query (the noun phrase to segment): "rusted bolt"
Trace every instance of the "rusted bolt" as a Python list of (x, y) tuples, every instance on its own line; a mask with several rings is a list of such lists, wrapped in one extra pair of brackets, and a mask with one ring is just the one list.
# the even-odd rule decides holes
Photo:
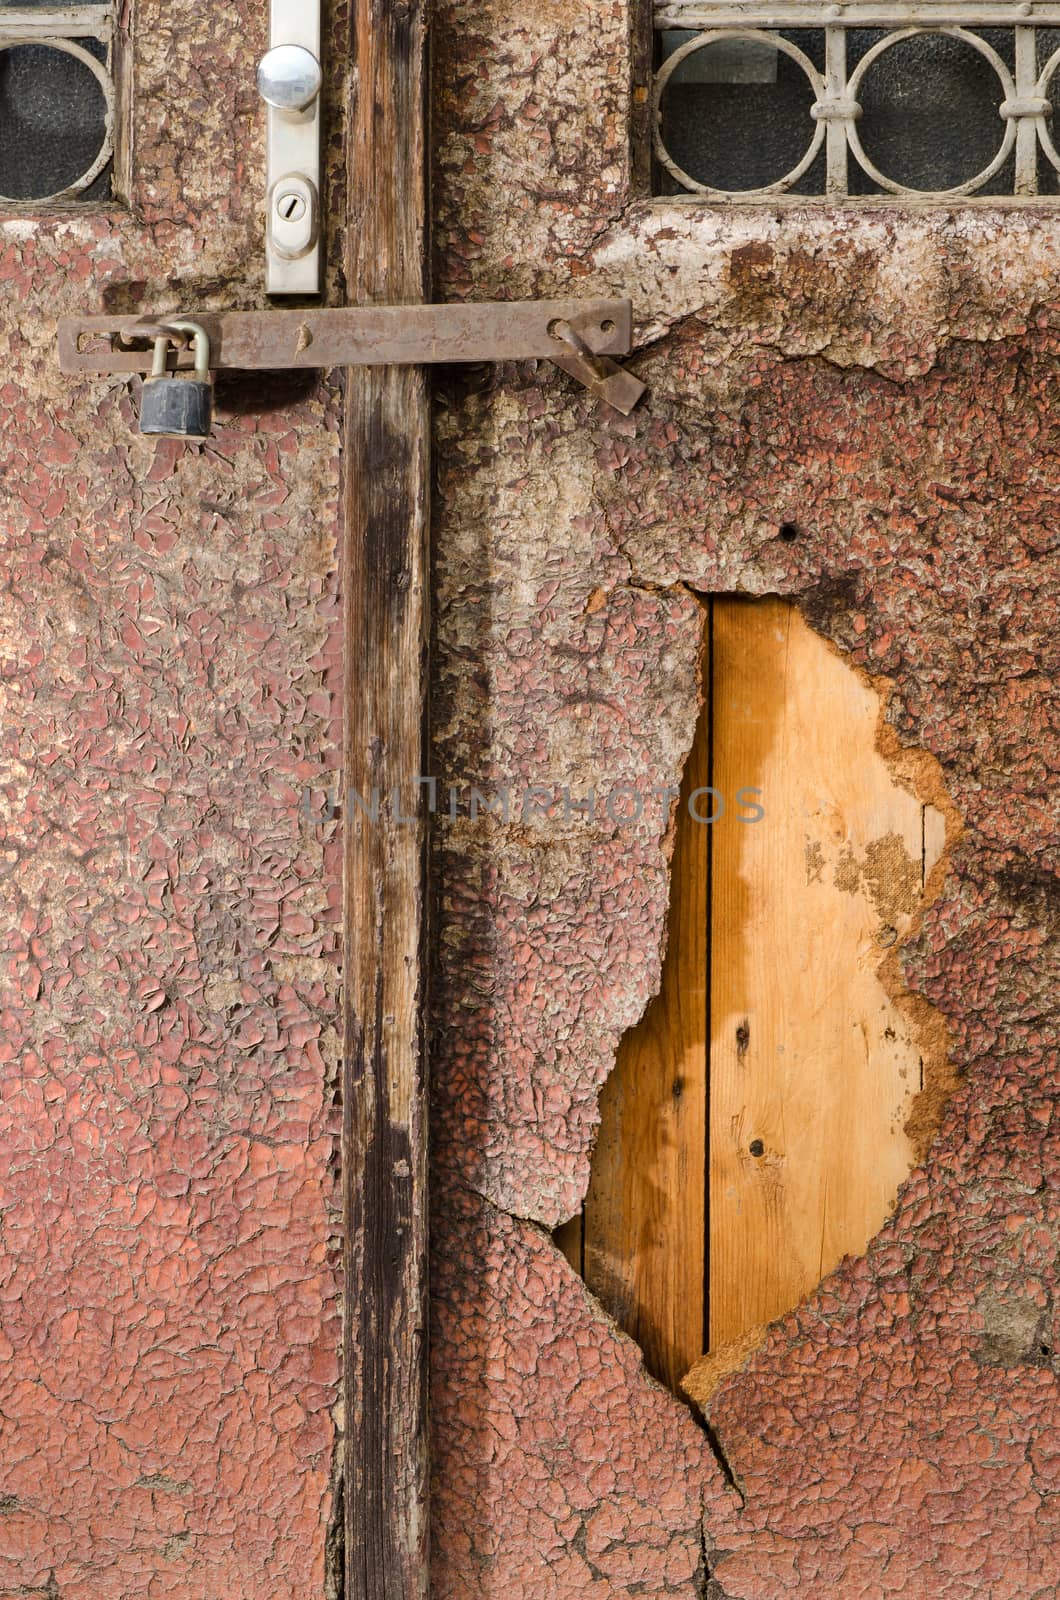
[(118, 338), (121, 344), (128, 345), (143, 341), (151, 341), (165, 337), (182, 349), (188, 348), (192, 338), (184, 329), (176, 328), (162, 321), (153, 321), (145, 320), (118, 330)]

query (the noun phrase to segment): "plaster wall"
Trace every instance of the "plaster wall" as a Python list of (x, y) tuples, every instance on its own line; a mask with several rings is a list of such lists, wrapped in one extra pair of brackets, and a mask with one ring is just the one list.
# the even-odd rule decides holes
[[(1045, 207), (717, 209), (642, 197), (632, 183), (628, 133), (635, 109), (630, 13), (620, 0), (568, 4), (450, 0), (435, 16), (437, 298), (630, 293), (639, 344), (631, 365), (651, 391), (630, 419), (605, 410), (544, 365), (448, 374), (438, 387), (434, 771), (461, 796), (435, 828), (434, 1593), (442, 1600), (603, 1600), (637, 1594), (763, 1600), (793, 1594), (1046, 1600), (1060, 1592), (1060, 1451), (1056, 1381), (1058, 844), (1057, 549), (1058, 214)], [(695, 724), (701, 613), (694, 592), (787, 595), (854, 665), (890, 682), (888, 721), (901, 744), (932, 752), (965, 825), (940, 894), (899, 956), (901, 979), (945, 1016), (957, 1082), (934, 1143), (863, 1259), (846, 1261), (712, 1397), (708, 1432), (644, 1374), (636, 1348), (607, 1321), (553, 1245), (547, 1230), (577, 1210), (586, 1185), (600, 1089), (620, 1040), (658, 985), (668, 891), (669, 814), (659, 802), (618, 824), (602, 802), (623, 784), (643, 795), (678, 782)], [(469, 813), (469, 786), (512, 789), (510, 817)], [(536, 784), (556, 797), (550, 812), (521, 798)]]

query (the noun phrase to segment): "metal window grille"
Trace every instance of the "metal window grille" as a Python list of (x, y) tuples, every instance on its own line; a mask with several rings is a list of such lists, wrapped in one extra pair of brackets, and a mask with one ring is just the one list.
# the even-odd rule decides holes
[(41, 0), (0, 0), (0, 210), (109, 199), (115, 135), (114, 15), (112, 5), (73, 0), (65, 5), (53, 5)]
[(852, 0), (849, 4), (727, 3), (723, 0), (655, 0), (657, 64), (652, 102), (654, 149), (662, 192), (688, 192), (730, 202), (812, 195), (835, 198), (867, 196), (947, 200), (1001, 194), (1019, 198), (1060, 198), (1060, 158), (1052, 137), (1054, 78), (1060, 66), (1060, 5), (966, 0), (912, 4)]

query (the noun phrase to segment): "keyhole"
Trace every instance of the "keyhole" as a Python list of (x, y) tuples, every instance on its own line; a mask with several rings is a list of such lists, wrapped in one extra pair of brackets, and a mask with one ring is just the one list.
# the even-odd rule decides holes
[(296, 221), (301, 219), (305, 212), (305, 201), (303, 197), (295, 193), (290, 192), (279, 195), (277, 202), (277, 213), (280, 218), (287, 221)]

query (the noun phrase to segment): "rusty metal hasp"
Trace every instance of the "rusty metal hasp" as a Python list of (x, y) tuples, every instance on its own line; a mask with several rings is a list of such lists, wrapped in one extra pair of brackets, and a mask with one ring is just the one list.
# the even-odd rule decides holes
[[(577, 300), (208, 312), (190, 313), (208, 335), (213, 369), (246, 370), (481, 362), (549, 358), (601, 397), (628, 415), (646, 387), (609, 358), (629, 353), (632, 340), (631, 302), (617, 299)], [(59, 362), (65, 374), (150, 372), (152, 364), (151, 336), (144, 330), (165, 327), (166, 317), (64, 317), (59, 324)], [(171, 371), (193, 366), (190, 350), (173, 351)]]

